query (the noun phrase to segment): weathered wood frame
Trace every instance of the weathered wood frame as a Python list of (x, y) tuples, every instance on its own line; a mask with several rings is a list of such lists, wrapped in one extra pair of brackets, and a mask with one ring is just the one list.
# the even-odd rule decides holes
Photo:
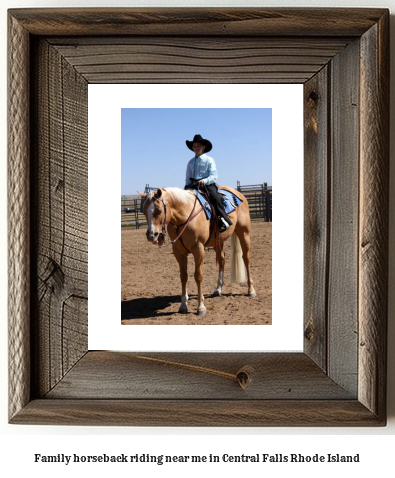
[[(386, 424), (386, 349), (389, 133), (389, 13), (383, 9), (23, 9), (9, 12), (9, 422), (28, 424), (227, 426), (377, 426)], [(139, 354), (87, 350), (87, 208), (82, 205), (87, 196), (87, 84), (91, 82), (198, 82), (251, 83), (290, 82), (305, 83), (305, 347), (303, 353), (201, 353)]]

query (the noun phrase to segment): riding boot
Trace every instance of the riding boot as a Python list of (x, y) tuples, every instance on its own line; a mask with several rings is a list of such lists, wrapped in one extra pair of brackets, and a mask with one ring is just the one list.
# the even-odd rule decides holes
[(233, 225), (232, 221), (230, 219), (226, 213), (224, 216), (221, 217), (226, 221), (229, 226)]
[(219, 231), (222, 232), (226, 231), (230, 226), (229, 225), (225, 220), (223, 217), (218, 217)]
[(211, 184), (211, 185), (205, 187), (210, 195), (210, 198), (220, 222), (220, 218), (222, 217), (226, 223), (230, 226), (233, 224), (227, 215), (223, 205), (221, 196), (219, 195), (217, 186), (215, 184)]

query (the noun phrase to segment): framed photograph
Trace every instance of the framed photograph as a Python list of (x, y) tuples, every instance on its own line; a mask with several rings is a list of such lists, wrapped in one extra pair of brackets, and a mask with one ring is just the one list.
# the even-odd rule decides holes
[[(251, 84), (247, 93), (244, 84), (92, 84), (88, 86), (89, 120), (89, 327), (88, 348), (93, 350), (166, 351), (303, 351), (303, 299), (303, 84)], [(181, 302), (181, 284), (179, 267), (168, 238), (163, 247), (146, 240), (146, 220), (137, 201), (138, 218), (144, 225), (122, 227), (119, 235), (119, 218), (113, 213), (119, 206), (119, 178), (124, 193), (144, 190), (145, 184), (184, 188), (186, 160), (192, 156), (185, 142), (191, 129), (210, 133), (216, 165), (219, 174), (218, 185), (237, 188), (237, 178), (252, 186), (258, 177), (275, 187), (273, 241), (272, 236), (272, 222), (260, 218), (249, 187), (246, 194), (251, 212), (251, 272), (257, 297), (249, 297), (246, 280), (236, 283), (230, 280), (232, 239), (224, 241), (225, 271), (221, 297), (214, 296), (219, 274), (215, 248), (206, 249), (203, 268), (203, 291), (207, 315), (196, 315), (197, 297), (193, 255), (188, 256), (188, 313), (178, 313)], [(117, 316), (122, 319), (122, 324), (136, 326), (120, 331), (119, 322), (107, 318)], [(122, 214), (121, 221), (136, 221), (135, 214)], [(283, 300), (282, 288), (289, 290), (287, 302)], [(253, 194), (262, 201), (262, 187)], [(287, 274), (281, 274), (281, 264), (287, 264)], [(289, 215), (290, 203), (294, 203), (295, 214)], [(121, 277), (121, 303), (119, 299), (119, 277)], [(184, 252), (184, 243), (179, 242), (179, 251)], [(103, 281), (103, 269), (107, 278), (118, 278)], [(251, 325), (271, 325), (252, 329)], [(272, 322), (272, 308), (277, 318)], [(287, 247), (292, 236), (292, 248)], [(171, 329), (162, 325), (174, 325)]]
[[(272, 221), (264, 220), (266, 196), (271, 195), (264, 188), (272, 187), (272, 107), (268, 107), (269, 91), (281, 92), (282, 85), (255, 85), (255, 92), (245, 92), (245, 85), (202, 84), (161, 85), (110, 85), (125, 91), (130, 107), (122, 107), (122, 162), (121, 179), (123, 187), (122, 196), (130, 197), (137, 193), (138, 201), (143, 201), (137, 191), (162, 188), (177, 187), (175, 191), (169, 189), (165, 200), (169, 207), (165, 218), (171, 222), (166, 228), (165, 242), (160, 246), (146, 239), (146, 217), (140, 213), (137, 227), (126, 219), (133, 219), (132, 214), (124, 214), (126, 225), (122, 227), (122, 268), (122, 307), (121, 316), (123, 325), (189, 325), (272, 325), (272, 240)], [(228, 203), (229, 221), (235, 226), (220, 236), (229, 236), (223, 243), (224, 271), (219, 278), (218, 264), (222, 259), (218, 242), (219, 235), (203, 206), (206, 202), (200, 193), (197, 202), (191, 192), (183, 192), (186, 181), (186, 167), (190, 164), (189, 175), (193, 174), (194, 155), (185, 142), (194, 138), (194, 131), (199, 131), (210, 139), (210, 150), (206, 156), (215, 162), (215, 185), (233, 188), (233, 194), (244, 195), (244, 205), (248, 205), (248, 216), (250, 221), (249, 248), (253, 287), (260, 292), (250, 301), (244, 265), (241, 257), (241, 277), (229, 280), (231, 264), (235, 264), (232, 244), (233, 230), (240, 230), (239, 207), (235, 208)], [(201, 231), (208, 236), (202, 241), (202, 286), (204, 300), (201, 315), (197, 315), (198, 291), (194, 278), (195, 262), (190, 245), (186, 244), (189, 228), (193, 229), (201, 224)], [(174, 255), (171, 241), (178, 237), (174, 244), (181, 260), (186, 258), (188, 277), (186, 281), (188, 299), (184, 302), (186, 313), (179, 314), (182, 294), (179, 265)], [(302, 150), (302, 85), (286, 85), (299, 96), (300, 114), (299, 143)], [(187, 216), (175, 225), (169, 216), (173, 207), (186, 212)], [(188, 208), (174, 196), (174, 192), (189, 199)], [(134, 98), (133, 90), (140, 91), (140, 108)], [(152, 280), (144, 280), (147, 270), (151, 271)], [(301, 150), (293, 162), (303, 161)], [(179, 328), (170, 334), (177, 339)], [(187, 224), (189, 213), (196, 216)], [(202, 193), (206, 195), (206, 186), (200, 185)], [(292, 162), (292, 154), (287, 154), (288, 161)], [(292, 139), (287, 143), (291, 153)], [(119, 194), (119, 180), (115, 183)], [(137, 254), (136, 245), (141, 253)]]
[[(385, 9), (372, 9), (148, 8), (80, 9), (10, 9), (8, 38), (9, 178), (9, 422), (19, 424), (166, 426), (382, 426), (386, 424), (386, 345), (388, 262), (389, 106), (389, 12)], [(303, 232), (303, 350), (295, 352), (229, 351), (130, 351), (93, 350), (88, 348), (88, 173), (88, 84), (228, 84), (242, 85), (291, 84), (303, 85), (304, 185)], [(285, 302), (291, 291), (286, 286), (282, 293)], [(107, 319), (119, 322), (118, 313)], [(103, 281), (109, 280), (103, 267)], [(295, 214), (293, 203), (288, 214)]]

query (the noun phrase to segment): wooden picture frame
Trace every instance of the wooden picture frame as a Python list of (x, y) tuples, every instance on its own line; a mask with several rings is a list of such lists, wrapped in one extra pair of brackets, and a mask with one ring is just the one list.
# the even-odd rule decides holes
[[(10, 9), (9, 15), (9, 421), (16, 424), (178, 426), (383, 426), (386, 422), (386, 356), (389, 133), (389, 11), (384, 9), (270, 9), (204, 8), (153, 9)], [(195, 83), (303, 83), (305, 144), (304, 353), (123, 353), (87, 350), (87, 177), (87, 85), (94, 82)]]

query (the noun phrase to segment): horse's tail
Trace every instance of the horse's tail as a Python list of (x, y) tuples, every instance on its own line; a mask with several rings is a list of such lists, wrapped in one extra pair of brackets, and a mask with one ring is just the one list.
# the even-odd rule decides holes
[(231, 282), (245, 282), (246, 278), (245, 267), (242, 255), (242, 251), (240, 242), (235, 232), (232, 233), (231, 240), (231, 248), (232, 252), (230, 278)]

